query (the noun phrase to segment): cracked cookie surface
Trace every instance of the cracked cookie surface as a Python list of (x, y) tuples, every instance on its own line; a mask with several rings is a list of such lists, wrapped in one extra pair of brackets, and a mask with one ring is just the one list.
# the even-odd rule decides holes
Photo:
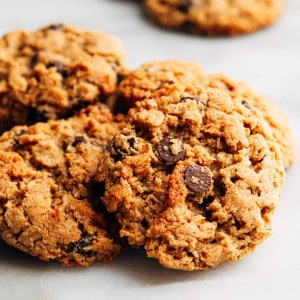
[(156, 61), (147, 63), (134, 70), (127, 72), (120, 84), (118, 88), (119, 98), (116, 102), (115, 106), (120, 105), (127, 108), (133, 106), (135, 102), (150, 96), (152, 92), (160, 88), (164, 85), (170, 85), (178, 83), (192, 85), (202, 85), (219, 89), (227, 92), (233, 97), (240, 97), (245, 98), (249, 105), (260, 110), (271, 128), (274, 136), (280, 146), (283, 156), (285, 167), (288, 167), (294, 163), (296, 159), (296, 143), (287, 118), (283, 111), (276, 105), (258, 93), (245, 83), (234, 80), (224, 75), (218, 74), (209, 74), (204, 71), (198, 63), (188, 61), (169, 60), (165, 61)]
[(136, 102), (135, 107), (129, 110), (125, 128), (111, 141), (110, 152), (103, 155), (96, 178), (99, 184), (105, 184), (105, 192), (102, 199), (108, 210), (115, 213), (121, 226), (120, 235), (127, 238), (130, 245), (145, 247), (148, 256), (156, 258), (165, 267), (190, 271), (206, 269), (227, 261), (233, 261), (241, 258), (249, 253), (271, 233), (272, 216), (280, 198), (285, 175), (281, 153), (269, 126), (258, 109), (250, 109), (245, 101), (217, 89), (173, 84), (164, 86), (142, 101)]
[(145, 0), (145, 9), (149, 16), (157, 23), (164, 27), (185, 31), (195, 34), (214, 35), (236, 35), (253, 32), (274, 22), (282, 13), (284, 9), (284, 0), (194, 0)]
[(119, 102), (122, 101), (126, 102), (123, 106), (131, 107), (135, 102), (150, 96), (152, 92), (160, 88), (165, 84), (170, 84), (179, 83), (192, 85), (204, 81), (207, 75), (205, 71), (201, 68), (200, 64), (194, 61), (172, 60), (167, 60), (163, 61), (156, 61), (148, 62), (142, 65), (135, 70), (127, 71), (124, 75), (118, 87), (118, 91), (120, 99)]
[(115, 91), (119, 74), (124, 70), (124, 51), (122, 43), (117, 37), (108, 34), (80, 29), (63, 24), (53, 24), (34, 31), (19, 30), (8, 33), (0, 39), (0, 132), (10, 129), (13, 125), (29, 125), (37, 122), (68, 117), (90, 104), (102, 100)]
[(40, 123), (30, 126), (17, 126), (3, 134), (0, 139), (0, 235), (3, 240), (22, 251), (38, 257), (43, 260), (56, 260), (67, 266), (87, 266), (96, 261), (108, 262), (119, 253), (121, 247), (109, 234), (112, 224), (107, 223), (103, 214), (95, 209), (93, 203), (93, 191), (95, 187), (92, 178), (98, 166), (99, 160), (114, 135), (121, 129), (123, 122), (122, 117), (113, 118), (109, 110), (101, 103), (82, 110), (73, 117), (66, 120), (54, 120), (47, 123)]

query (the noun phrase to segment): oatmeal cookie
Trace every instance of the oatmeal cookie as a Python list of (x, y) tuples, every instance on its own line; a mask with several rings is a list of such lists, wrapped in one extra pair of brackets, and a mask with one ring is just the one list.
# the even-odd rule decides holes
[(296, 159), (296, 144), (286, 116), (279, 107), (258, 93), (245, 83), (230, 79), (229, 77), (220, 74), (212, 75), (205, 72), (198, 63), (188, 61), (168, 60), (166, 61), (157, 61), (147, 63), (132, 71), (128, 71), (120, 83), (118, 90), (119, 95), (117, 100), (115, 106), (129, 107), (134, 105), (135, 102), (150, 96), (152, 92), (158, 89), (163, 85), (179, 83), (193, 85), (202, 85), (220, 89), (229, 93), (233, 97), (243, 97), (252, 106), (260, 109), (264, 117), (271, 127), (275, 138), (280, 146), (285, 164), (285, 167), (288, 167), (294, 163)]
[(116, 217), (121, 226), (120, 235), (127, 238), (130, 245), (145, 247), (148, 256), (156, 258), (165, 267), (184, 270), (202, 270), (219, 265), (220, 263), (240, 259), (249, 253), (271, 233), (272, 223), (272, 216), (281, 196), (285, 176), (282, 155), (272, 133), (271, 129), (259, 110), (244, 99), (231, 97), (229, 93), (212, 88), (173, 84), (164, 86), (149, 97), (136, 103), (127, 116), (125, 128), (111, 140), (110, 153), (105, 153), (102, 157), (96, 179), (100, 185), (105, 184), (105, 191), (102, 199), (108, 210), (116, 213)]
[(103, 104), (97, 104), (80, 111), (77, 115), (66, 120), (52, 120), (47, 123), (39, 123), (29, 126), (16, 126), (2, 135), (0, 139), (0, 237), (9, 244), (25, 252), (44, 260), (56, 260), (67, 266), (87, 266), (96, 261), (108, 262), (119, 253), (121, 247), (111, 234), (113, 225), (106, 222), (105, 216), (94, 208), (93, 201), (95, 187), (102, 189), (99, 185), (94, 184), (92, 178), (97, 169), (99, 160), (112, 138), (121, 128), (123, 123), (122, 118), (114, 120), (108, 109)]
[(93, 32), (68, 26), (63, 24), (53, 24), (34, 31), (28, 31), (20, 30), (8, 33), (0, 39), (0, 132), (10, 129), (13, 125), (28, 125), (36, 122), (69, 117), (89, 104), (102, 100), (115, 91), (119, 74), (124, 70), (124, 52), (122, 43), (117, 37), (99, 32)]
[(145, 0), (145, 9), (148, 15), (157, 23), (164, 27), (179, 30), (196, 34), (202, 34), (211, 36), (220, 35), (226, 35), (235, 36), (241, 34), (250, 33), (269, 25), (275, 21), (282, 13), (284, 9), (284, 0), (237, 0), (233, 1), (223, 0)]

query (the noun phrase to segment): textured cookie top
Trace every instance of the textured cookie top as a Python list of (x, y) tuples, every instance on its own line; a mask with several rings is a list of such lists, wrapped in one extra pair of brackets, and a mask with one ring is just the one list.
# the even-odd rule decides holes
[(96, 178), (100, 184), (105, 184), (106, 190), (103, 196), (103, 201), (109, 211), (115, 212), (121, 226), (120, 235), (127, 238), (131, 245), (145, 245), (148, 256), (155, 257), (166, 267), (185, 270), (200, 270), (215, 266), (222, 262), (234, 260), (243, 257), (271, 233), (271, 217), (280, 197), (284, 179), (284, 171), (281, 153), (272, 135), (270, 127), (261, 115), (260, 111), (244, 100), (237, 98), (232, 98), (229, 94), (213, 88), (189, 87), (174, 84), (164, 86), (149, 98), (139, 102), (129, 111), (125, 127), (122, 132), (116, 135), (111, 144), (110, 152), (104, 155)]
[(122, 80), (118, 88), (119, 98), (114, 105), (116, 106), (127, 107), (133, 106), (135, 102), (150, 96), (152, 92), (160, 88), (165, 84), (171, 85), (177, 83), (192, 85), (202, 85), (219, 89), (229, 93), (233, 97), (243, 98), (253, 107), (260, 109), (264, 117), (271, 127), (273, 134), (280, 146), (283, 156), (285, 167), (288, 167), (294, 163), (296, 159), (296, 147), (294, 138), (286, 116), (276, 105), (258, 93), (245, 83), (233, 80), (223, 75), (210, 75), (205, 72), (198, 63), (188, 61), (169, 60), (165, 61), (156, 61), (147, 63), (134, 70), (127, 73)]
[(194, 0), (145, 0), (145, 6), (147, 13), (151, 16), (153, 20), (163, 26), (171, 28), (177, 28), (189, 32), (197, 34), (218, 35), (235, 35), (252, 32), (270, 24), (281, 15), (284, 8), (284, 0)]
[(296, 143), (286, 115), (278, 106), (261, 95), (245, 83), (233, 80), (221, 74), (211, 75), (206, 77), (205, 85), (210, 87), (217, 88), (224, 91), (229, 92), (232, 97), (239, 97), (247, 100), (251, 106), (259, 109), (271, 128), (273, 134), (275, 139), (278, 143), (283, 156), (284, 164), (286, 168), (294, 164), (296, 160)]
[(117, 37), (99, 32), (93, 32), (60, 24), (56, 24), (33, 31), (16, 31), (8, 33), (0, 39), (0, 132), (8, 129), (16, 124), (27, 124), (70, 116), (80, 109), (89, 104), (100, 100), (115, 91), (117, 83), (118, 74), (124, 70), (124, 52), (122, 43)]
[(55, 259), (66, 265), (78, 265), (87, 266), (94, 261), (108, 262), (119, 252), (120, 247), (105, 230), (113, 224), (106, 224), (102, 214), (93, 210), (93, 193), (95, 186), (92, 180), (94, 174), (97, 169), (99, 160), (112, 138), (122, 127), (122, 120), (115, 121), (109, 111), (105, 106), (98, 104), (81, 111), (75, 116), (67, 120), (51, 121), (30, 126), (17, 126), (3, 134), (0, 139), (0, 237), (8, 243), (25, 252), (38, 257), (43, 260), (50, 260)]
[(133, 105), (135, 101), (141, 100), (150, 96), (152, 92), (160, 88), (165, 84), (172, 84), (177, 83), (193, 85), (202, 81), (207, 77), (205, 72), (197, 62), (193, 61), (169, 60), (164, 61), (154, 61), (146, 63), (134, 70), (128, 71), (124, 74), (119, 86), (118, 91), (122, 100), (127, 102), (129, 105)]

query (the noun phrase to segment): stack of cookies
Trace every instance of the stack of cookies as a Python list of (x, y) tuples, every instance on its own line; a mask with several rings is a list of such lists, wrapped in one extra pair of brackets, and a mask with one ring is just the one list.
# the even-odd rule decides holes
[(171, 60), (146, 63), (135, 70), (125, 69), (123, 43), (115, 36), (73, 28), (63, 24), (54, 24), (31, 32), (17, 31), (6, 34), (0, 42), (0, 236), (4, 241), (20, 250), (44, 260), (56, 260), (67, 266), (87, 266), (97, 261), (108, 262), (128, 247), (145, 248), (148, 257), (156, 258), (164, 267), (188, 271), (209, 269), (223, 263), (243, 258), (271, 234), (273, 214), (280, 200), (285, 176), (285, 169), (294, 163), (296, 154), (295, 143), (285, 115), (278, 107), (243, 83), (232, 80), (222, 75), (207, 74), (196, 62)]

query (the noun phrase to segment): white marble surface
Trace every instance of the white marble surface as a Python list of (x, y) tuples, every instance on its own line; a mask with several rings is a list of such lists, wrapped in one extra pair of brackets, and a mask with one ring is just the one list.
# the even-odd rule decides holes
[[(54, 263), (41, 262), (0, 243), (0, 299), (43, 299), (47, 300), (68, 299), (205, 299), (273, 299), (300, 299), (300, 288), (299, 284), (300, 272), (300, 203), (299, 199), (300, 165), (298, 158), (298, 163), (288, 170), (285, 188), (280, 206), (276, 212), (272, 237), (259, 246), (255, 252), (241, 261), (230, 264), (205, 272), (188, 273), (163, 269), (156, 261), (146, 259), (143, 252), (132, 251), (125, 253), (108, 265), (97, 264), (88, 269), (70, 269)], [(250, 35), (233, 38), (207, 38), (191, 36), (159, 29), (144, 18), (137, 0), (53, 0), (49, 1), (33, 0), (0, 0), (0, 34), (19, 28), (33, 29), (49, 23), (64, 22), (77, 26), (103, 31), (117, 35), (123, 39), (127, 54), (128, 67), (133, 68), (147, 61), (172, 58), (198, 60), (209, 72), (221, 72), (247, 82), (282, 108), (288, 116), (297, 141), (299, 158), (300, 133), (300, 2), (296, 0), (287, 0), (285, 13), (277, 23), (266, 29)]]

